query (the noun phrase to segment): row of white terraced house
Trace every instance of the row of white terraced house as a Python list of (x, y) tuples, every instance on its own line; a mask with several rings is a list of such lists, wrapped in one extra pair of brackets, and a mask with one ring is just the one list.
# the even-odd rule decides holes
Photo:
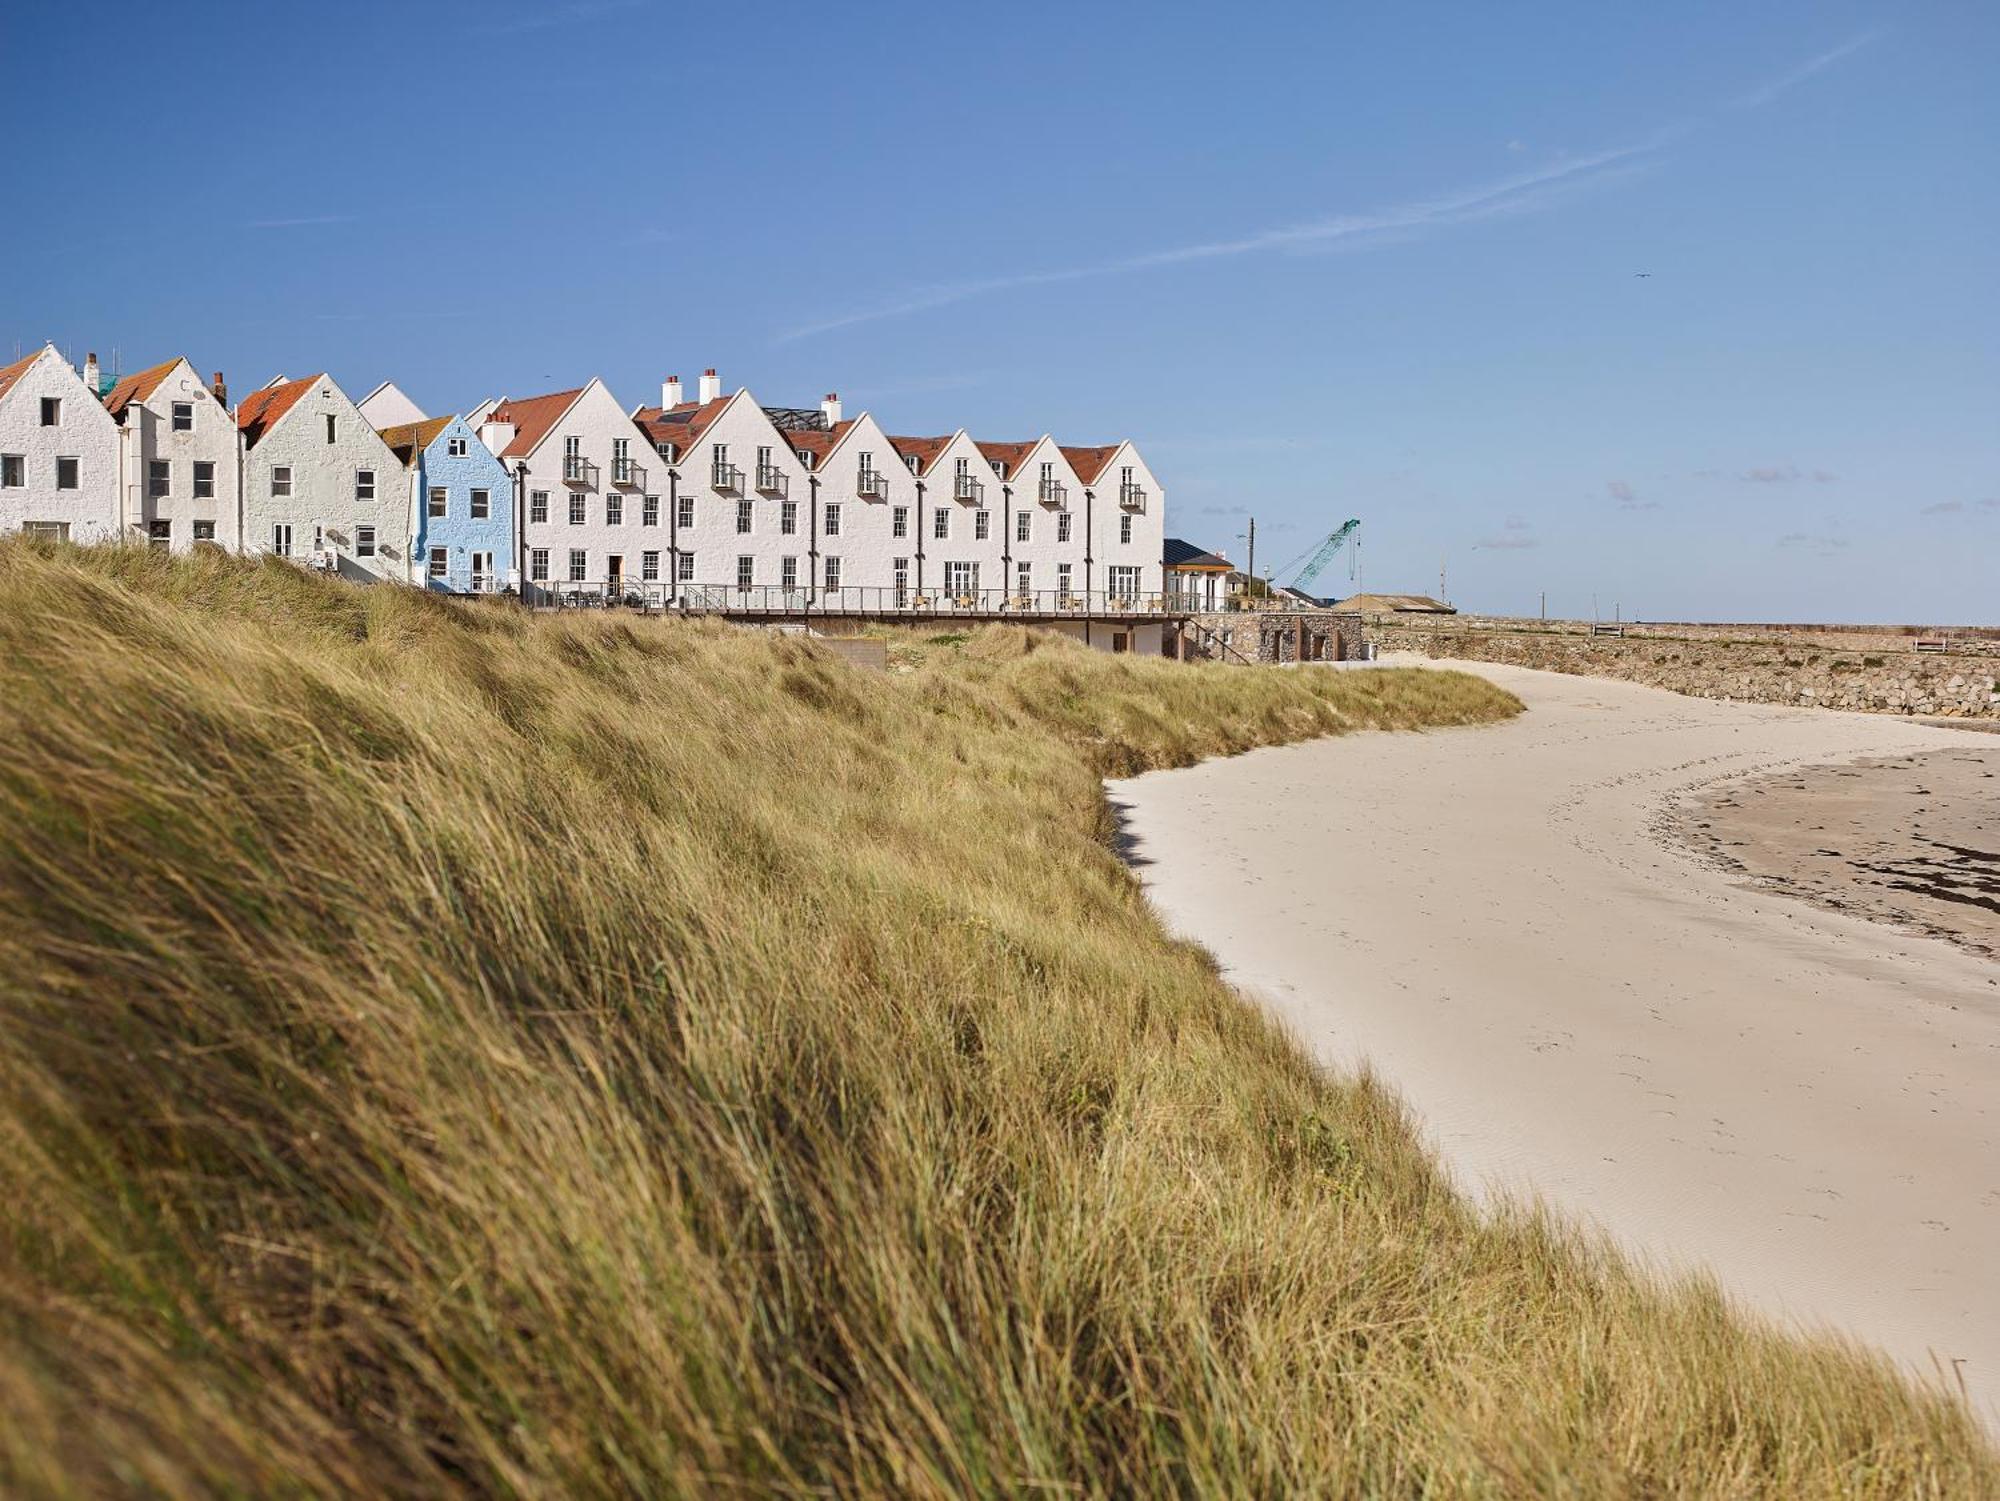
[(870, 412), (847, 418), (833, 393), (816, 408), (765, 407), (745, 388), (726, 395), (712, 369), (689, 400), (676, 376), (664, 381), (659, 404), (627, 410), (596, 380), (570, 391), (482, 402), (467, 418), (512, 474), (521, 529), (517, 566), (527, 599), (559, 606), (641, 602), (671, 609), (752, 613), (1035, 615), (1103, 643), (1151, 649), (1173, 602), (1162, 593), (1163, 509), (1157, 481), (1133, 443), (1074, 448), (1052, 439), (982, 442), (963, 430), (927, 438), (889, 433)]
[[(517, 590), (535, 605), (628, 604), (739, 614), (939, 614), (1040, 617), (1102, 644), (1150, 648), (1177, 601), (1164, 594), (1162, 504), (1158, 482), (1133, 444), (1069, 447), (1048, 436), (1022, 441), (890, 434), (869, 412), (848, 419), (832, 394), (818, 408), (765, 408), (745, 389), (726, 395), (711, 369), (690, 401), (670, 376), (657, 405), (626, 410), (600, 381), (546, 395), (485, 401), (460, 419), (429, 417), (390, 383), (354, 403), (328, 375), (270, 382), (231, 411), (219, 377), (206, 388), (188, 361), (172, 360), (122, 380), (72, 367), (51, 347), (0, 372), (0, 526), (86, 540), (137, 536), (176, 550), (199, 543), (280, 554), (358, 579), (390, 579), (448, 589)], [(490, 476), (471, 460), (488, 449)]]

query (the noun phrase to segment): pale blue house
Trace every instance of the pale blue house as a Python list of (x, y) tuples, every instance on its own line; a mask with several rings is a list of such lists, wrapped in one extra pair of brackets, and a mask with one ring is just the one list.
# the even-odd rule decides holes
[(412, 510), (411, 581), (431, 589), (456, 593), (487, 593), (515, 587), (515, 519), (512, 487), (506, 467), (462, 418), (446, 416), (381, 429), (380, 435), (403, 463), (409, 476)]

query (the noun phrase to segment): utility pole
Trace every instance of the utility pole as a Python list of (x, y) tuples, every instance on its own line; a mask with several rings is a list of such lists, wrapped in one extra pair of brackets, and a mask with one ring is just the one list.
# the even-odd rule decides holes
[(1546, 589), (1540, 592), (1540, 619), (1545, 621), (1547, 617), (1546, 610)]
[(1438, 598), (1441, 603), (1448, 603), (1448, 596), (1446, 588), (1446, 557), (1441, 554), (1439, 580), (1439, 593)]
[(1255, 566), (1255, 534), (1256, 530), (1254, 516), (1249, 518), (1247, 535), (1248, 547), (1246, 571), (1253, 579), (1256, 575)]

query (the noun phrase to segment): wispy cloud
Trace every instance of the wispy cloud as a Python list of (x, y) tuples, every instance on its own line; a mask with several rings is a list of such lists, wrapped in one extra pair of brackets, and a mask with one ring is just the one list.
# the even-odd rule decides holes
[(1745, 482), (1763, 484), (1784, 484), (1807, 480), (1817, 483), (1833, 483), (1839, 478), (1836, 474), (1822, 469), (1804, 471), (1795, 466), (1777, 466), (1754, 467), (1739, 474), (1739, 478)]
[(1619, 509), (1630, 511), (1652, 510), (1661, 509), (1661, 503), (1656, 500), (1641, 498), (1630, 483), (1622, 480), (1608, 480), (1605, 486), (1607, 495), (1617, 503)]
[(249, 222), (245, 227), (258, 230), (276, 230), (338, 225), (353, 222), (355, 216), (344, 214), (320, 215), (277, 218)]
[(1539, 546), (1539, 540), (1533, 535), (1530, 523), (1518, 516), (1511, 516), (1504, 521), (1502, 533), (1485, 538), (1474, 544), (1474, 550), (1524, 550)]
[[(1714, 108), (1664, 127), (1634, 144), (1578, 155), (1562, 155), (1541, 167), (1460, 190), (1372, 210), (1263, 229), (1240, 236), (1164, 248), (1091, 263), (914, 287), (876, 304), (780, 331), (773, 341), (781, 344), (867, 323), (918, 313), (1000, 292), (1053, 285), (1200, 262), (1268, 253), (1318, 253), (1358, 245), (1383, 243), (1445, 227), (1537, 211), (1578, 189), (1598, 189), (1643, 170), (1649, 157), (1713, 120), (1721, 110)], [(1868, 32), (1813, 56), (1729, 102), (1724, 108), (1738, 111), (1765, 107), (1799, 84), (1876, 40), (1880, 32)], [(584, 14), (639, 5), (646, 0), (575, 0), (564, 11)], [(1509, 154), (1523, 153), (1526, 144), (1517, 139), (1507, 142)]]
[(1730, 107), (1740, 110), (1760, 108), (1769, 105), (1798, 85), (1879, 39), (1882, 34), (1879, 30), (1860, 34), (1837, 46), (1815, 55), (1733, 100)]
[(861, 324), (945, 306), (995, 292), (1084, 280), (1158, 268), (1274, 252), (1311, 253), (1334, 249), (1351, 242), (1528, 212), (1546, 205), (1558, 190), (1579, 180), (1608, 181), (1622, 163), (1629, 168), (1664, 144), (1664, 136), (1628, 146), (1568, 158), (1466, 189), (1378, 209), (1264, 229), (1242, 236), (1173, 246), (1086, 265), (1027, 272), (913, 289), (897, 299), (786, 330), (775, 341), (783, 343)]
[(1927, 516), (1933, 516), (1963, 513), (1966, 508), (1963, 502), (1954, 500), (1934, 503), (1921, 507), (1919, 514)]
[(1795, 532), (1777, 538), (1776, 546), (1782, 549), (1809, 550), (1821, 557), (1835, 556), (1849, 546), (1849, 539), (1838, 535)]

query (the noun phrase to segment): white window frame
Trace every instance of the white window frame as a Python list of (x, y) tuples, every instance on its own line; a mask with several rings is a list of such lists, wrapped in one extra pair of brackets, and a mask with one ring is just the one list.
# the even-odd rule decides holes
[(195, 404), (191, 401), (170, 403), (170, 432), (193, 432), (195, 428)]
[(449, 549), (442, 546), (432, 546), (428, 552), (427, 576), (434, 580), (449, 580)]
[(945, 507), (934, 508), (933, 519), (932, 540), (940, 541), (949, 540), (951, 510)]
[(449, 512), (448, 505), (449, 490), (447, 486), (433, 486), (428, 489), (426, 519), (448, 519)]
[(822, 535), (829, 538), (841, 535), (841, 505), (837, 502), (826, 502), (824, 506)]
[(374, 557), (378, 554), (376, 528), (372, 525), (358, 525), (355, 529), (355, 557)]
[(491, 488), (477, 487), (469, 490), (469, 519), (479, 520), (491, 518)]
[(171, 461), (162, 459), (148, 460), (147, 487), (147, 495), (148, 499), (170, 498), (172, 493), (171, 484)]
[(824, 559), (824, 589), (828, 592), (834, 592), (842, 589), (842, 558), (837, 555), (827, 555)]
[(587, 522), (587, 492), (571, 491), (569, 496), (568, 525), (581, 526)]
[(549, 578), (550, 551), (547, 547), (529, 549), (529, 570), (531, 582), (547, 582)]
[(215, 463), (211, 460), (198, 460), (193, 462), (192, 471), (192, 496), (197, 499), (213, 499), (215, 495)]
[(292, 498), (294, 491), (294, 471), (291, 465), (274, 465), (271, 470), (270, 479), (270, 490), (271, 498)]
[[(81, 472), (80, 459), (76, 456), (58, 456), (55, 461), (55, 488), (60, 491), (74, 491), (81, 489)], [(64, 482), (64, 465), (69, 465), (69, 483)]]

